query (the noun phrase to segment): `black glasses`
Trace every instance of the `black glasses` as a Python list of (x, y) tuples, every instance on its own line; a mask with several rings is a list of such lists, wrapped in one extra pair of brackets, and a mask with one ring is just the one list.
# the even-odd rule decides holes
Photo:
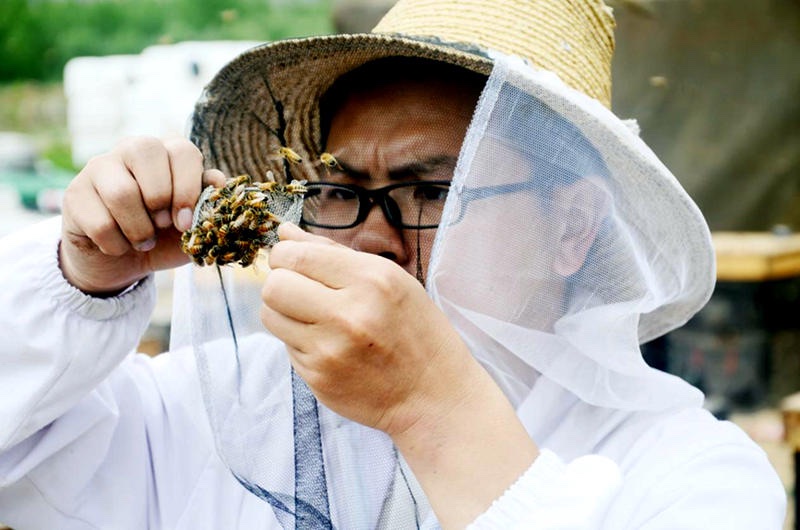
[(356, 226), (365, 220), (373, 206), (379, 205), (387, 220), (393, 227), (405, 229), (423, 229), (436, 228), (440, 221), (450, 183), (449, 181), (416, 181), (395, 184), (375, 189), (368, 189), (355, 185), (320, 182), (308, 183), (303, 206), (302, 222), (310, 226), (333, 229), (344, 229)]

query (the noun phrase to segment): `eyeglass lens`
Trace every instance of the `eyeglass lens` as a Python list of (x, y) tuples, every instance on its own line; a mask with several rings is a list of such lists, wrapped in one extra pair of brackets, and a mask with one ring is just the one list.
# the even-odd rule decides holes
[(449, 186), (447, 181), (428, 181), (397, 184), (371, 190), (359, 186), (324, 183), (310, 183), (304, 201), (303, 221), (308, 225), (329, 228), (350, 228), (364, 221), (373, 205), (379, 205), (388, 221), (394, 226), (402, 228), (435, 228), (440, 221)]

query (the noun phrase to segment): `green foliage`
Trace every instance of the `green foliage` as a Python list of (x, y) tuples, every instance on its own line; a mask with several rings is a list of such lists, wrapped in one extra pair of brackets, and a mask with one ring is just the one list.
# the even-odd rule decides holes
[(42, 30), (38, 20), (31, 16), (26, 0), (5, 0), (0, 9), (0, 55), (3, 59), (0, 63), (0, 80), (9, 80), (19, 78), (40, 78), (43, 73), (40, 58), (45, 54), (50, 38), (42, 35)]
[(52, 134), (57, 135), (61, 134), (66, 127), (65, 102), (62, 84), (55, 82), (14, 82), (0, 85), (0, 130), (23, 131), (40, 135)]
[(41, 151), (42, 158), (51, 162), (55, 167), (74, 172), (75, 168), (72, 161), (70, 144), (66, 126), (66, 104), (62, 84), (58, 82), (48, 82), (28, 81), (0, 84), (0, 131), (16, 131), (28, 134)]
[(71, 147), (65, 138), (61, 138), (53, 140), (46, 144), (41, 154), (42, 158), (50, 162), (54, 167), (73, 172), (77, 172), (78, 168), (73, 164)]
[(330, 18), (330, 0), (288, 2), (276, 0), (1, 0), (0, 5), (0, 57), (0, 82), (25, 79), (52, 80), (60, 78), (67, 60), (76, 56), (138, 53), (149, 45), (190, 40), (253, 40), (266, 41), (290, 37), (329, 33), (333, 30)]

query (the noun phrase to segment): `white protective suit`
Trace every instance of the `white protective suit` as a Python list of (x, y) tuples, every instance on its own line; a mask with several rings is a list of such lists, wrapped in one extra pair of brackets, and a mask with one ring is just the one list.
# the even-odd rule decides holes
[[(538, 329), (525, 281), (546, 287), (548, 279), (540, 263), (505, 270), (482, 267), (501, 228), (478, 231), (513, 208), (512, 192), (527, 197), (518, 169), (532, 169), (506, 150), (515, 147), (503, 141), (534, 129), (502, 127), (523, 122), (505, 119), (530, 103), (539, 133), (551, 108), (566, 116), (579, 106), (583, 115), (604, 117), (604, 111), (573, 93), (562, 99), (563, 87), (548, 75), (534, 75), (499, 57), (462, 151), (435, 245), (427, 288), (507, 395), (542, 453), (526, 473), (473, 524), (473, 528), (645, 529), (779, 529), (783, 522), (786, 494), (762, 450), (732, 423), (718, 421), (701, 408), (702, 396), (679, 379), (648, 369), (640, 359), (636, 337), (640, 315), (658, 315), (662, 305), (679, 313), (672, 326), (689, 316), (676, 311), (686, 284), (670, 275), (679, 268), (659, 268), (663, 262), (690, 263), (666, 242), (665, 253), (625, 255), (648, 244), (631, 226), (642, 227), (646, 220), (628, 216), (634, 204), (629, 187), (612, 188), (623, 178), (613, 154), (638, 141), (630, 132), (612, 129), (622, 139), (604, 155), (609, 175), (598, 179), (596, 189), (612, 197), (613, 206), (602, 203), (608, 218), (604, 251), (617, 251), (640, 268), (624, 268), (620, 278), (587, 271), (589, 282), (576, 280), (568, 306), (538, 297), (533, 301), (564, 315), (550, 328)], [(154, 305), (154, 284), (150, 278), (114, 299), (95, 299), (72, 288), (60, 274), (57, 257), (58, 223), (49, 222), (0, 241), (0, 333), (4, 338), (0, 361), (0, 520), (18, 529), (282, 528), (274, 509), (241, 486), (214, 449), (221, 436), (210, 429), (206, 409), (215, 397), (203, 394), (190, 347), (153, 358), (133, 354)], [(386, 443), (384, 436), (322, 409), (319, 414), (334, 529), (400, 528), (391, 502), (400, 469), (384, 457), (368, 462), (371, 448), (379, 455)], [(287, 382), (288, 364), (282, 344), (263, 333), (240, 338), (242, 351), (258, 351), (265, 364), (259, 367), (277, 387)], [(269, 466), (290, 466), (291, 427), (277, 414), (267, 445), (257, 450), (276, 456)], [(557, 148), (558, 159), (548, 156), (545, 170), (579, 171), (571, 154)], [(613, 277), (618, 299), (592, 288)], [(436, 521), (423, 506), (419, 512), (421, 528), (436, 528)], [(337, 478), (356, 469), (368, 487)], [(515, 249), (514, 237), (529, 235), (524, 226), (501, 240)], [(549, 144), (557, 135), (543, 134), (524, 145)], [(593, 140), (593, 120), (584, 120), (582, 133)], [(508, 156), (481, 158), (498, 146)], [(506, 274), (503, 285), (492, 285), (493, 274)], [(469, 257), (458, 251), (471, 242), (476, 246)], [(666, 282), (650, 282), (659, 270)], [(497, 266), (517, 257), (510, 251)], [(653, 191), (645, 188), (638, 197), (643, 200)], [(580, 145), (571, 138), (560, 147)], [(534, 159), (535, 173), (544, 159)], [(619, 263), (605, 258), (597, 264)]]
[[(0, 357), (0, 520), (18, 530), (83, 529), (121, 529), (280, 528), (270, 507), (241, 487), (215, 453), (191, 353), (185, 350), (154, 357), (131, 353), (146, 325), (155, 300), (154, 284), (150, 279), (116, 299), (94, 299), (75, 290), (61, 277), (57, 261), (58, 224), (50, 222), (1, 240), (0, 261), (4, 264), (0, 282), (0, 331), (5, 338)], [(780, 529), (786, 496), (763, 451), (733, 424), (718, 421), (698, 407), (655, 414), (631, 412), (590, 406), (543, 377), (538, 379), (529, 398), (542, 413), (525, 425), (540, 447), (553, 451), (564, 463), (589, 454), (603, 455), (616, 463), (623, 479), (618, 484), (614, 470), (600, 463), (565, 468), (559, 460), (537, 461), (527, 475), (483, 516), (478, 528), (586, 528), (572, 519), (586, 502), (604, 501), (605, 520), (596, 527), (612, 530), (637, 529)], [(545, 512), (543, 525), (536, 522), (536, 512)]]

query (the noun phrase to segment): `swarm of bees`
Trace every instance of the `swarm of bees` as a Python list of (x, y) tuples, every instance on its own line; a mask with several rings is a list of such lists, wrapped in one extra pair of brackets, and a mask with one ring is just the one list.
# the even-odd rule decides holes
[(284, 220), (299, 221), (303, 196), (306, 192), (305, 182), (295, 180), (286, 185), (271, 181), (254, 183), (249, 175), (242, 175), (229, 180), (222, 188), (208, 187), (203, 191), (195, 209), (192, 228), (182, 234), (181, 247), (198, 265), (222, 265), (237, 263), (244, 267), (252, 265), (260, 249), (270, 247), (277, 242), (276, 227)]

